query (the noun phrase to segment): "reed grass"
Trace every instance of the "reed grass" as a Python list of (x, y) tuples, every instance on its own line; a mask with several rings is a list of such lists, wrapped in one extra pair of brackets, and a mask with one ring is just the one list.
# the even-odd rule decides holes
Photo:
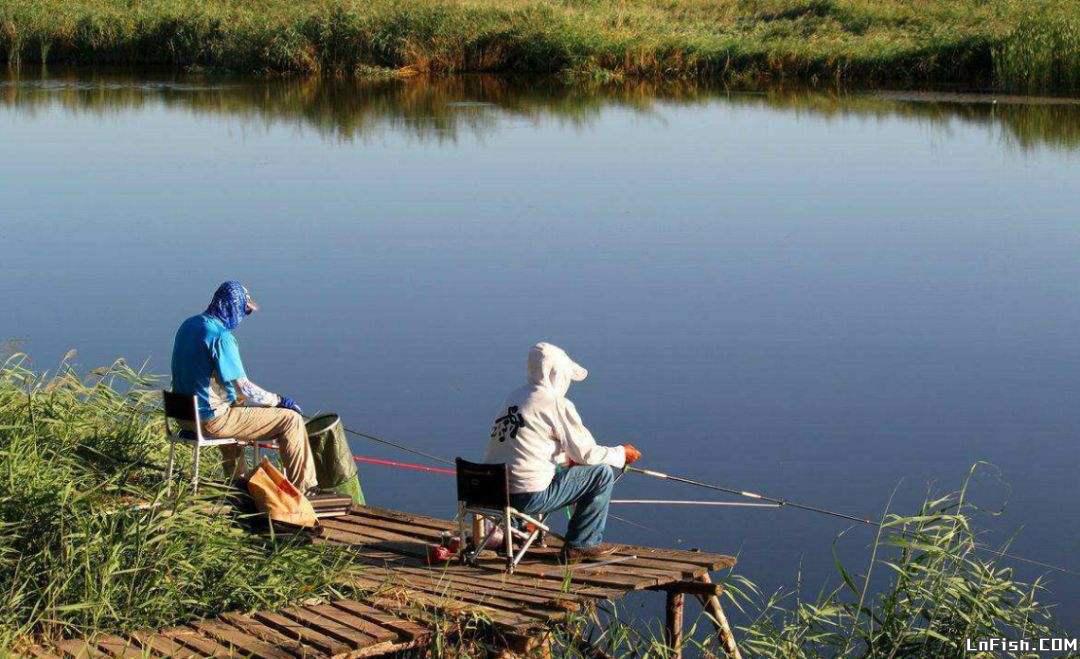
[[(915, 515), (887, 514), (884, 526), (871, 545), (862, 577), (836, 559), (838, 586), (818, 597), (805, 600), (795, 589), (772, 594), (759, 608), (753, 622), (742, 629), (744, 646), (755, 656), (775, 658), (848, 656), (863, 657), (966, 657), (965, 639), (1002, 638), (1016, 640), (1068, 635), (1054, 621), (1043, 576), (1028, 582), (1020, 578), (1010, 560), (983, 550), (974, 523), (978, 509), (968, 501), (967, 489), (972, 476), (985, 465), (976, 464), (958, 492), (928, 498)], [(873, 579), (884, 580), (883, 586), (873, 589)], [(1003, 656), (1032, 656), (1022, 652)], [(752, 584), (743, 593), (754, 593)]]
[(389, 69), (432, 72), (505, 72), (558, 73), (589, 77), (709, 78), (729, 81), (768, 80), (841, 81), (902, 84), (950, 82), (1015, 89), (1068, 92), (1077, 89), (1080, 67), (1075, 0), (618, 0), (139, 0), (8, 0), (0, 5), (0, 57), (10, 62), (72, 62), (224, 68), (248, 72), (326, 73), (365, 75)]
[[(231, 517), (210, 511), (222, 494), (211, 486), (200, 498), (182, 490), (175, 499), (164, 498), (161, 465), (164, 450), (156, 380), (119, 362), (81, 378), (63, 363), (54, 375), (34, 373), (18, 354), (0, 365), (0, 597), (0, 655), (43, 640), (164, 627), (227, 611), (269, 609), (332, 596), (363, 596), (349, 585), (354, 568), (342, 550), (242, 532)], [(1056, 627), (1041, 578), (1028, 582), (1018, 577), (1008, 559), (980, 551), (966, 482), (958, 492), (929, 499), (914, 516), (890, 515), (869, 550), (862, 573), (837, 561), (837, 585), (818, 598), (804, 599), (796, 588), (764, 596), (746, 577), (727, 575), (725, 595), (747, 618), (737, 633), (747, 657), (963, 657), (963, 638), (1036, 638), (1067, 634)], [(613, 607), (578, 614), (552, 635), (557, 656), (666, 657), (661, 631), (624, 624)], [(438, 611), (426, 611), (423, 618), (439, 630), (427, 652), (433, 656), (476, 656), (498, 640), (483, 619), (451, 620)], [(709, 619), (703, 613), (690, 625), (688, 652), (723, 656), (708, 634)]]
[(219, 494), (210, 486), (198, 498), (183, 490), (172, 500), (163, 495), (161, 464), (163, 447), (160, 413), (153, 414), (159, 393), (151, 389), (153, 381), (119, 362), (84, 381), (64, 365), (54, 376), (40, 376), (25, 368), (21, 357), (13, 357), (0, 370), (0, 598), (0, 648), (18, 648), (32, 641), (166, 626), (230, 610), (266, 609), (336, 592), (334, 585), (349, 569), (344, 551), (277, 538), (265, 538), (241, 531), (229, 516), (207, 512)]
[[(887, 514), (883, 527), (870, 544), (863, 564), (857, 570), (836, 559), (835, 585), (809, 598), (800, 591), (802, 575), (793, 575), (796, 586), (766, 595), (749, 579), (732, 573), (723, 578), (729, 618), (735, 609), (747, 621), (735, 630), (743, 656), (773, 659), (815, 659), (829, 657), (857, 657), (865, 659), (961, 658), (971, 656), (964, 648), (965, 639), (1002, 638), (1012, 640), (1076, 636), (1056, 624), (1043, 577), (1028, 581), (1019, 578), (1009, 559), (983, 550), (975, 524), (979, 511), (966, 499), (971, 473), (957, 492), (928, 497), (916, 515)], [(579, 615), (568, 628), (557, 633), (558, 656), (581, 658), (600, 656), (662, 659), (670, 655), (659, 629), (638, 629), (621, 621), (613, 608), (605, 617)], [(714, 637), (709, 616), (702, 612), (687, 629), (684, 653), (693, 656), (726, 656)], [(994, 656), (1029, 657), (1036, 655), (1022, 652)], [(971, 474), (984, 466), (976, 463)]]

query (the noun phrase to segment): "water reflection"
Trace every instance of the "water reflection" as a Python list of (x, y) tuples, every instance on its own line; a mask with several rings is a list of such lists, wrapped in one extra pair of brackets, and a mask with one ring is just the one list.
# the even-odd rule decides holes
[(1049, 148), (1068, 151), (1080, 149), (1080, 99), (1010, 97), (939, 93), (906, 93), (775, 89), (763, 92), (734, 91), (695, 83), (639, 81), (614, 84), (569, 85), (555, 79), (515, 79), (481, 76), (372, 81), (310, 79), (260, 80), (180, 75), (139, 75), (111, 72), (68, 71), (35, 76), (19, 75), (0, 80), (0, 105), (28, 114), (56, 104), (72, 112), (106, 114), (157, 104), (200, 114), (225, 115), (265, 123), (291, 123), (337, 141), (366, 140), (391, 127), (424, 141), (454, 141), (463, 134), (482, 135), (507, 117), (529, 120), (549, 119), (586, 127), (606, 108), (619, 107), (646, 114), (659, 104), (680, 105), (714, 103), (760, 107), (827, 118), (837, 117), (898, 118), (926, 123), (936, 130), (947, 131), (953, 122), (984, 125), (1009, 146), (1022, 149)]

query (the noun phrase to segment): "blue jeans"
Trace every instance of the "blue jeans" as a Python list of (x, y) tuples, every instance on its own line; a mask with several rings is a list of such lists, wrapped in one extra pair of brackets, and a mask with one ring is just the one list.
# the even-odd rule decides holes
[(573, 514), (569, 521), (566, 539), (569, 546), (575, 548), (591, 547), (601, 543), (606, 521), (615, 476), (608, 465), (579, 466), (557, 471), (550, 485), (544, 491), (511, 494), (511, 504), (521, 512), (532, 515), (552, 513), (570, 505), (575, 505)]

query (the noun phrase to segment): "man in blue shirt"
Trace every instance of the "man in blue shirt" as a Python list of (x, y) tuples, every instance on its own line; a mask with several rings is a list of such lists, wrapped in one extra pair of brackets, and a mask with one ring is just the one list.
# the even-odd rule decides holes
[[(175, 336), (172, 357), (172, 388), (174, 392), (196, 396), (203, 433), (209, 437), (232, 437), (245, 442), (277, 440), (288, 478), (303, 493), (316, 491), (317, 482), (313, 459), (300, 408), (293, 400), (264, 390), (248, 380), (233, 331), (245, 317), (259, 309), (240, 282), (228, 281), (220, 285), (206, 311), (183, 321)], [(226, 472), (236, 478), (243, 475), (242, 448), (237, 446), (222, 446)]]

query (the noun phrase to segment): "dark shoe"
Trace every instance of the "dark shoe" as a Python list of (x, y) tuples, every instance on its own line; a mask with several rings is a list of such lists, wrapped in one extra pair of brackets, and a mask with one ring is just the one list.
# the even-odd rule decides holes
[(611, 556), (619, 550), (621, 546), (614, 544), (601, 544), (596, 546), (580, 548), (565, 546), (560, 555), (563, 562), (571, 563), (575, 562), (596, 560)]

